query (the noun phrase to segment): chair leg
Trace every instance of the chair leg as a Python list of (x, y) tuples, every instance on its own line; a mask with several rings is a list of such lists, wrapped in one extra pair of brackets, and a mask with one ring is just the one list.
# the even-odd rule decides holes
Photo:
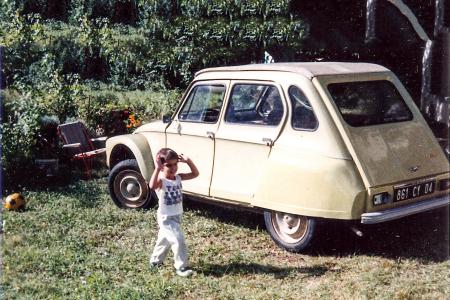
[(84, 157), (82, 158), (85, 170), (85, 174), (87, 178), (87, 179), (91, 179), (92, 173), (92, 158)]
[(81, 159), (83, 162), (84, 171), (84, 175), (85, 175), (87, 179), (90, 179), (92, 175), (92, 157), (88, 157), (85, 156), (81, 157)]
[(90, 179), (92, 177), (93, 163), (93, 157), (89, 157), (91, 158), (88, 158), (88, 178)]

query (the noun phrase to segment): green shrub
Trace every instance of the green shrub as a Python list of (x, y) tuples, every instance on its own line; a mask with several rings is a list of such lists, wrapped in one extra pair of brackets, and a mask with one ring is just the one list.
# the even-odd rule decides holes
[[(18, 184), (21, 180), (20, 170), (26, 170), (38, 156), (51, 156), (54, 150), (42, 141), (49, 140), (45, 132), (53, 131), (55, 124), (77, 119), (82, 119), (93, 133), (98, 130), (110, 135), (133, 129), (140, 121), (147, 122), (173, 112), (181, 96), (180, 88), (185, 88), (199, 69), (212, 66), (258, 62), (262, 61), (265, 49), (284, 53), (284, 58), (292, 57), (301, 50), (300, 46), (308, 33), (308, 26), (299, 18), (289, 13), (290, 0), (265, 1), (207, 0), (161, 0), (85, 0), (13, 0), (0, 2), (0, 44), (5, 47), (2, 74), (6, 89), (2, 115), (2, 143), (4, 150), (2, 154), (2, 167), (8, 183)], [(120, 130), (111, 124), (120, 124)]]
[(2, 137), (1, 135), (2, 145), (2, 168), (5, 188), (24, 184), (30, 177), (25, 175), (32, 169), (36, 148), (40, 125), (40, 118), (44, 113), (36, 102), (32, 101), (30, 94), (22, 95), (3, 93), (2, 122), (1, 127)]
[(143, 120), (147, 122), (154, 119), (160, 119), (164, 115), (172, 114), (177, 106), (181, 98), (181, 92), (177, 90), (155, 91), (146, 91), (137, 90), (118, 93), (118, 101), (120, 105), (126, 106), (132, 108), (132, 110), (142, 114)]
[[(5, 187), (9, 189), (22, 185), (28, 185), (38, 181), (39, 171), (33, 167), (36, 158), (61, 158), (63, 152), (56, 136), (56, 127), (61, 121), (66, 122), (80, 119), (85, 123), (92, 134), (112, 136), (112, 135), (126, 133), (127, 130), (132, 131), (138, 123), (133, 123), (128, 119), (130, 115), (147, 122), (153, 119), (159, 119), (163, 114), (172, 114), (181, 96), (179, 90), (167, 91), (115, 91), (109, 86), (97, 86), (97, 90), (92, 90), (90, 85), (80, 85), (75, 88), (80, 90), (78, 95), (73, 91), (74, 86), (62, 81), (64, 77), (55, 76), (52, 85), (42, 84), (43, 93), (28, 86), (21, 86), (22, 94), (15, 90), (7, 90), (2, 92), (2, 121), (1, 125), (2, 139), (2, 168), (5, 180)], [(126, 115), (117, 116), (117, 113), (128, 111)], [(117, 127), (117, 122), (122, 122), (122, 126)], [(127, 129), (127, 124), (134, 125)]]
[[(199, 69), (211, 66), (262, 62), (264, 50), (273, 51), (276, 60), (294, 59), (300, 52), (302, 43), (308, 34), (308, 26), (297, 16), (290, 14), (290, 0), (267, 1), (251, 1), (219, 0), (211, 1), (172, 1), (116, 0), (64, 1), (59, 4), (54, 0), (38, 1), (16, 0), (9, 4), (0, 3), (0, 10), (8, 11), (9, 15), (0, 20), (0, 44), (6, 45), (5, 75), (9, 86), (16, 79), (28, 75), (30, 66), (41, 60), (44, 55), (50, 55), (63, 74), (77, 73), (82, 79), (96, 79), (128, 90), (149, 89), (149, 82), (161, 82), (169, 88), (185, 87)], [(53, 15), (62, 8), (69, 15), (57, 18)], [(29, 7), (33, 2), (34, 8)]]
[[(157, 91), (151, 90), (143, 91), (139, 90), (131, 91), (116, 91), (108, 89), (105, 85), (102, 90), (86, 90), (86, 96), (87, 100), (83, 106), (79, 106), (78, 114), (86, 123), (91, 130), (102, 129), (104, 134), (109, 135), (115, 134), (118, 131), (111, 128), (111, 123), (113, 123), (115, 116), (113, 116), (115, 112), (127, 110), (132, 114), (137, 114), (143, 122), (149, 122), (150, 120), (159, 119), (164, 115), (168, 115), (172, 114), (180, 99), (181, 93), (177, 90), (167, 90)], [(125, 124), (127, 124), (128, 114), (124, 119)]]

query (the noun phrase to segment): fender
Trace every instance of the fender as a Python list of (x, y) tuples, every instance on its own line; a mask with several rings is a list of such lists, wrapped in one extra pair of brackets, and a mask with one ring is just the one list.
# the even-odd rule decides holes
[(149, 181), (153, 172), (155, 167), (153, 158), (150, 146), (147, 140), (143, 135), (139, 134), (128, 134), (124, 135), (121, 135), (109, 138), (106, 142), (106, 151), (107, 155), (106, 159), (108, 167), (110, 166), (110, 156), (114, 148), (118, 145), (122, 145), (128, 148), (133, 154), (137, 162), (142, 175), (147, 181)]
[[(330, 158), (306, 152), (300, 154), (296, 151), (292, 151), (288, 149), (274, 149), (268, 161), (263, 170), (260, 181), (251, 205), (255, 207), (300, 215), (315, 217), (322, 217), (336, 219), (357, 219), (364, 210), (366, 190), (351, 160)], [(288, 162), (285, 158), (290, 157)]]

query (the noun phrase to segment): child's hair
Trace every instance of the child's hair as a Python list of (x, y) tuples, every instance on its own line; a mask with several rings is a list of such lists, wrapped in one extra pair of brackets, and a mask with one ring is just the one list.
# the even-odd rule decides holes
[(170, 160), (174, 159), (178, 159), (178, 154), (173, 150), (169, 148), (163, 148), (159, 150), (157, 154), (157, 157), (159, 157), (161, 163), (163, 164)]

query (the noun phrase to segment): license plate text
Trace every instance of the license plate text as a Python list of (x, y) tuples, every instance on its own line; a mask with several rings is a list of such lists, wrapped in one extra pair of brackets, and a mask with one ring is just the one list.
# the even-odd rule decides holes
[(394, 201), (400, 201), (415, 198), (426, 195), (431, 194), (435, 191), (435, 185), (436, 185), (435, 181), (429, 181), (427, 182), (423, 182), (421, 183), (404, 186), (398, 188), (394, 188)]

